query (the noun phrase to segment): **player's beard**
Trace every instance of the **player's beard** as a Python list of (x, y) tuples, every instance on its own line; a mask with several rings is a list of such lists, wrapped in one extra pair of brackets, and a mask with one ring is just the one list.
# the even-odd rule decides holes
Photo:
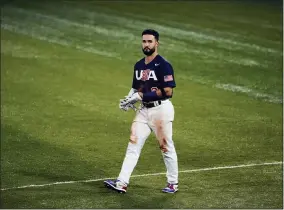
[(143, 53), (147, 56), (151, 56), (155, 51), (155, 48), (151, 48), (153, 49), (149, 48), (145, 47), (147, 48), (142, 48)]

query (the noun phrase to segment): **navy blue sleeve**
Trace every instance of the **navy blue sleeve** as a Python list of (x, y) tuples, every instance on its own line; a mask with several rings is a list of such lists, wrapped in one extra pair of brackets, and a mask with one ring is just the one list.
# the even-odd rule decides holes
[(162, 70), (161, 87), (163, 88), (168, 87), (172, 87), (172, 88), (176, 87), (175, 79), (174, 76), (174, 72), (173, 68), (171, 64), (167, 62), (165, 62), (162, 66)]
[(132, 88), (138, 90), (140, 85), (138, 80), (136, 78), (135, 71), (136, 67), (136, 63), (134, 66), (133, 75)]

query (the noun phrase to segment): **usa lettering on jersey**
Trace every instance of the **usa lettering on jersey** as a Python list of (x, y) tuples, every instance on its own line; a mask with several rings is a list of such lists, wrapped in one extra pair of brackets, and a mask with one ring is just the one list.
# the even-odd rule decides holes
[(156, 76), (155, 71), (148, 69), (144, 70), (141, 70), (140, 72), (140, 76), (139, 74), (139, 70), (136, 70), (135, 73), (136, 79), (139, 80), (145, 81), (151, 79), (151, 78), (155, 80), (156, 81), (157, 81), (157, 77)]

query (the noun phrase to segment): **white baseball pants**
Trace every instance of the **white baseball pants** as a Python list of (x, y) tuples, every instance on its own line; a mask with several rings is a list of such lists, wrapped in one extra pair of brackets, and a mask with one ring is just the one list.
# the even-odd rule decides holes
[(164, 100), (161, 105), (152, 108), (148, 108), (142, 107), (138, 112), (137, 110), (136, 116), (132, 124), (131, 131), (130, 142), (129, 142), (124, 160), (118, 179), (124, 183), (129, 184), (129, 180), (132, 173), (137, 163), (142, 149), (146, 140), (152, 131), (154, 131), (159, 143), (162, 153), (164, 161), (167, 171), (166, 175), (168, 183), (173, 184), (178, 183), (178, 163), (177, 156), (174, 144), (172, 137), (172, 123), (174, 119), (174, 108), (170, 100)]

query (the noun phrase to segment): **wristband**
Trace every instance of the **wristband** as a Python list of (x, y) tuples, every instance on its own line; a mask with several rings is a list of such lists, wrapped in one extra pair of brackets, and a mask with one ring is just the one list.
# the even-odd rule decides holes
[(157, 95), (156, 91), (151, 91), (153, 92), (144, 93), (143, 96), (142, 101), (145, 102), (156, 101), (160, 99), (162, 99)]

